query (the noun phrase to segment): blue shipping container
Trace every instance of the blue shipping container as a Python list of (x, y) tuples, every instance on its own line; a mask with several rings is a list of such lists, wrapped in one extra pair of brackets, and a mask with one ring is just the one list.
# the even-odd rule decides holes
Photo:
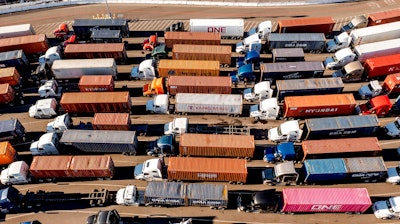
[(343, 181), (346, 177), (348, 173), (344, 160), (339, 158), (335, 158), (333, 159), (311, 159), (305, 160), (302, 169), (302, 175), (304, 175), (304, 180), (302, 177), (303, 183), (309, 183), (332, 182), (339, 182)]

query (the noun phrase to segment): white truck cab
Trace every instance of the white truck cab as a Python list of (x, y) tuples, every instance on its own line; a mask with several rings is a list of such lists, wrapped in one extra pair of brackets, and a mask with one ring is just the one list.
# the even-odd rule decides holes
[(171, 134), (175, 135), (179, 135), (187, 132), (189, 123), (189, 119), (185, 117), (181, 117), (183, 118), (173, 118), (175, 119), (171, 122), (166, 123), (164, 126), (164, 134), (166, 135)]
[(45, 99), (37, 100), (34, 106), (33, 104), (29, 109), (29, 117), (38, 118), (50, 118), (57, 115), (57, 109), (58, 105), (56, 100), (54, 99), (56, 98), (47, 98), (49, 99)]
[(387, 135), (391, 137), (400, 137), (400, 117), (397, 117), (394, 121), (387, 124), (384, 128), (386, 135)]
[(139, 80), (152, 80), (157, 77), (156, 76), (155, 67), (155, 63), (154, 59), (147, 59), (143, 61), (139, 64), (139, 66), (132, 67), (130, 79)]
[(169, 114), (169, 95), (167, 94), (158, 94), (160, 95), (155, 95), (153, 99), (146, 102), (146, 111), (150, 113), (165, 114)]
[(137, 187), (134, 185), (130, 185), (130, 184), (123, 188), (122, 188), (117, 191), (116, 198), (116, 202), (118, 205), (133, 206), (139, 206), (138, 196), (137, 191)]
[(400, 196), (395, 196), (397, 197), (391, 197), (387, 200), (377, 201), (373, 204), (372, 209), (374, 213), (375, 216), (380, 219), (399, 219), (400, 217)]
[(7, 167), (7, 168), (1, 171), (0, 180), (0, 181), (3, 185), (22, 184), (29, 183), (30, 181), (29, 166), (26, 162), (22, 161), (17, 161), (12, 163)]
[(284, 122), (283, 122), (280, 126), (273, 128), (268, 131), (268, 140), (275, 142), (296, 141), (300, 141), (303, 132), (300, 128), (298, 120), (292, 120)]
[[(247, 37), (240, 42), (236, 43), (236, 53), (239, 53), (244, 54), (249, 51), (252, 50), (256, 50), (253, 48), (260, 48), (259, 51), (261, 51), (261, 40), (258, 33), (255, 33)], [(253, 46), (255, 47), (251, 46), (256, 44), (260, 47)]]
[(73, 126), (73, 122), (71, 116), (67, 113), (62, 115), (57, 116), (54, 120), (48, 123), (46, 127), (46, 131), (47, 133), (54, 132), (60, 134), (64, 132), (66, 130)]
[(43, 98), (52, 97), (61, 97), (62, 91), (62, 87), (59, 87), (59, 86), (56, 80), (48, 80), (43, 85), (39, 87), (38, 92), (39, 96)]
[(61, 60), (62, 58), (62, 47), (60, 46), (53, 46), (48, 49), (45, 54), (39, 57), (39, 61), (38, 61), (40, 65), (45, 64), (49, 64), (47, 65), (51, 66), (55, 60)]
[(327, 52), (335, 52), (341, 49), (349, 47), (351, 42), (351, 38), (349, 34), (347, 32), (343, 32), (338, 35), (334, 36), (334, 38), (328, 41), (327, 40), (326, 47)]
[(279, 114), (280, 107), (279, 107), (277, 98), (268, 98), (270, 99), (265, 99), (261, 101), (258, 105), (252, 105), (250, 108), (250, 117), (252, 117), (256, 120), (276, 120)]
[(134, 174), (134, 178), (138, 180), (155, 181), (161, 181), (164, 179), (163, 176), (164, 162), (163, 158), (155, 158), (157, 159), (152, 159), (146, 160), (143, 164), (139, 164), (135, 167)]
[(388, 167), (387, 170), (388, 178), (387, 176), (386, 182), (393, 184), (400, 184), (400, 167), (398, 166), (394, 167)]
[(251, 102), (257, 100), (255, 101), (259, 101), (265, 99), (271, 98), (273, 93), (273, 89), (271, 88), (270, 83), (269, 81), (263, 81), (256, 84), (255, 84), (253, 88), (248, 88), (244, 90), (243, 95), (244, 99)]
[(59, 153), (58, 149), (57, 148), (59, 144), (59, 139), (60, 141), (58, 134), (54, 132), (50, 132), (52, 133), (46, 133), (41, 136), (38, 141), (31, 143), (30, 148), (32, 155), (58, 155)]
[(348, 47), (335, 52), (335, 54), (334, 55), (326, 58), (323, 63), (326, 69), (336, 70), (341, 68), (347, 64), (355, 60), (356, 56), (356, 54)]

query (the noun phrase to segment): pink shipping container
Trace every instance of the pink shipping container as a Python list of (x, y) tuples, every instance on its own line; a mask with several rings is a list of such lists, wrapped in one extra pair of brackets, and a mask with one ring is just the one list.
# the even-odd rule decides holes
[(68, 177), (68, 171), (72, 157), (73, 156), (34, 156), (32, 162), (30, 166), (30, 171), (32, 175), (36, 178), (61, 178)]
[(130, 115), (129, 113), (96, 113), (94, 116), (92, 124), (94, 130), (125, 130), (129, 131), (131, 122)]
[(181, 135), (179, 145), (179, 154), (185, 156), (226, 157), (252, 158), (254, 154), (255, 148), (254, 135), (246, 135), (210, 134), (198, 134), (186, 133)]
[(114, 91), (115, 84), (112, 75), (83, 75), (80, 79), (80, 80), (78, 85), (81, 92), (110, 92)]
[(220, 45), (221, 43), (221, 35), (220, 33), (198, 32), (166, 32), (164, 33), (165, 43), (168, 48), (172, 48), (174, 44), (185, 44), (204, 45)]
[(219, 61), (221, 65), (231, 66), (231, 57), (232, 51), (231, 46), (224, 45), (193, 45), (179, 44), (175, 44), (172, 49), (172, 58), (175, 60), (200, 60)]
[(98, 156), (94, 155), (88, 156), (74, 156), (72, 157), (68, 171), (68, 176), (78, 178), (82, 177), (105, 178), (112, 178), (114, 174), (114, 169), (115, 169), (113, 161), (111, 156), (99, 155)]
[(372, 204), (369, 194), (366, 188), (283, 188), (282, 192), (283, 198), (283, 204), (281, 212), (286, 213), (312, 213), (323, 212), (354, 213), (364, 213)]
[(229, 77), (224, 77), (202, 76), (169, 76), (168, 81), (167, 87), (170, 95), (175, 95), (178, 93), (202, 93), (223, 94), (231, 94), (232, 87), (231, 78)]

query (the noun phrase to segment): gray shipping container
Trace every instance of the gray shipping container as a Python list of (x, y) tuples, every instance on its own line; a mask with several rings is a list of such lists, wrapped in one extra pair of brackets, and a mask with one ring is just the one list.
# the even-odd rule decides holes
[(340, 93), (344, 90), (344, 85), (342, 79), (337, 77), (330, 78), (316, 78), (304, 79), (282, 80), (276, 80), (277, 97), (279, 101), (283, 100), (285, 96), (292, 96), (324, 94), (331, 94)]
[(187, 194), (188, 206), (206, 206), (218, 208), (226, 208), (228, 203), (228, 192), (227, 185), (213, 184), (200, 184), (192, 183), (187, 185), (187, 191), (186, 189)]
[(98, 153), (121, 153), (135, 155), (137, 151), (138, 147), (138, 143), (137, 136), (135, 131), (126, 131), (104, 130), (83, 130), (69, 129), (64, 132), (60, 140), (60, 144), (67, 146), (72, 146), (83, 152)]
[(24, 142), (25, 132), (26, 134), (25, 129), (18, 119), (9, 119), (11, 120), (6, 120), (0, 121), (0, 141), (8, 141), (12, 143)]
[(147, 186), (145, 190), (144, 197), (144, 202), (146, 206), (154, 205), (171, 206), (185, 206), (185, 184), (181, 182), (158, 182), (152, 181), (147, 183)]
[(26, 56), (22, 50), (16, 50), (12, 51), (0, 52), (0, 66), (1, 68), (6, 67), (14, 67), (18, 70), (19, 74), (23, 76), (30, 75), (30, 64)]
[(274, 82), (274, 80), (296, 79), (305, 78), (317, 78), (322, 77), (325, 70), (322, 62), (316, 61), (303, 61), (301, 62), (290, 62), (268, 63), (263, 63), (261, 66), (261, 79), (265, 81), (266, 80), (270, 80), (268, 81)]
[(273, 49), (272, 50), (272, 61), (275, 62), (288, 62), (301, 61), (305, 61), (304, 51), (303, 48), (275, 48)]
[(369, 115), (353, 115), (332, 117), (320, 118), (314, 118), (306, 119), (303, 128), (303, 134), (302, 138), (303, 140), (331, 138), (354, 137), (365, 137), (374, 136), (380, 127), (379, 118), (374, 114)]
[(326, 40), (324, 33), (270, 33), (267, 42), (268, 46), (268, 50), (271, 51), (275, 48), (302, 48), (305, 52), (318, 53), (323, 52), (325, 45)]

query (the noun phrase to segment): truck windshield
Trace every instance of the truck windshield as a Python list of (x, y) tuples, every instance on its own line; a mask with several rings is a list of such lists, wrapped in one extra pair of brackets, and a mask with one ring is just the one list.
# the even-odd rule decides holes
[(279, 127), (278, 125), (277, 130), (278, 136), (282, 136), (282, 133), (280, 125)]
[(390, 200), (386, 200), (386, 204), (388, 208), (388, 209), (390, 212), (394, 212), (391, 205)]
[(367, 109), (367, 110), (371, 110), (373, 107), (370, 102), (366, 102), (365, 105)]
[(396, 128), (400, 130), (400, 120), (396, 121), (395, 120), (394, 124), (396, 127)]

